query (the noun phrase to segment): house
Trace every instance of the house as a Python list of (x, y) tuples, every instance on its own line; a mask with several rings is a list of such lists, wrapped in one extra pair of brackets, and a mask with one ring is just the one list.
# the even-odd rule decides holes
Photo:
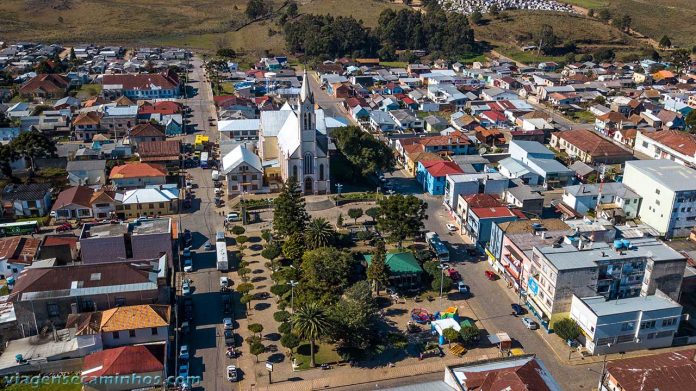
[(15, 236), (15, 237), (4, 238), (0, 239), (0, 279), (5, 280), (9, 283), (16, 280), (20, 272), (27, 267), (31, 266), (36, 256), (41, 240), (32, 238)]
[[(622, 239), (610, 244), (587, 240), (585, 235), (580, 234), (575, 236), (566, 237), (561, 244), (534, 247), (532, 257), (536, 262), (531, 263), (527, 280), (527, 302), (531, 310), (545, 328), (552, 328), (555, 322), (566, 317), (571, 310), (572, 296), (589, 297), (601, 295), (610, 300), (653, 295), (658, 289), (674, 300), (679, 298), (686, 261), (686, 257), (655, 238)], [(626, 278), (624, 271), (631, 274), (632, 278)]]
[(71, 186), (79, 186), (104, 185), (106, 182), (106, 160), (84, 160), (80, 161), (68, 161), (66, 168), (68, 175), (68, 181)]
[(581, 298), (573, 294), (570, 312), (570, 318), (576, 321), (582, 331), (581, 341), (588, 352), (597, 355), (646, 349), (664, 348), (672, 346), (673, 339), (679, 327), (682, 313), (682, 306), (657, 289), (653, 296), (622, 298), (608, 301), (604, 296), (598, 296)]
[(688, 236), (692, 228), (696, 227), (696, 199), (692, 196), (696, 190), (696, 171), (669, 160), (644, 160), (627, 162), (624, 171), (623, 183), (630, 188), (643, 199), (640, 206), (639, 215), (641, 221), (649, 225), (659, 232), (660, 236), (673, 237)]
[(70, 110), (77, 109), (81, 107), (81, 101), (76, 98), (71, 96), (67, 96), (56, 101), (53, 106), (54, 110), (59, 110), (66, 109)]
[(597, 214), (603, 209), (620, 209), (622, 217), (633, 219), (637, 218), (641, 205), (642, 198), (624, 183), (618, 182), (610, 182), (598, 184), (584, 184), (565, 186), (561, 201), (579, 213), (585, 215), (591, 210), (596, 211)]
[(88, 142), (92, 141), (95, 135), (99, 134), (101, 130), (101, 113), (94, 111), (90, 111), (85, 113), (81, 113), (74, 118), (72, 123), (74, 128), (74, 135), (77, 140)]
[(24, 217), (43, 216), (47, 215), (50, 210), (53, 190), (51, 184), (45, 183), (40, 184), (9, 184), (4, 187), (2, 194), (3, 213), (5, 216), (18, 217)]
[(110, 134), (111, 137), (115, 139), (120, 139), (126, 137), (129, 129), (137, 123), (137, 114), (138, 106), (133, 104), (132, 105), (118, 106), (103, 106), (102, 109), (101, 127)]
[(141, 163), (150, 163), (163, 164), (169, 170), (175, 171), (181, 167), (181, 150), (180, 141), (176, 140), (169, 140), (167, 141), (143, 141), (139, 142), (137, 155), (139, 156)]
[(439, 132), (443, 130), (448, 127), (448, 122), (443, 119), (435, 115), (431, 115), (423, 118), (425, 125), (425, 131), (433, 133)]
[(121, 209), (117, 206), (117, 215), (122, 215), (127, 219), (147, 216), (158, 217), (163, 215), (174, 214), (179, 211), (179, 191), (176, 185), (169, 186), (157, 185), (152, 185), (145, 188), (141, 188), (126, 190), (121, 201)]
[(492, 224), (490, 239), (485, 249), (489, 264), (508, 282), (517, 293), (525, 292), (527, 288), (527, 281), (530, 274), (532, 251), (534, 247), (551, 246), (562, 237), (573, 232), (566, 223), (559, 219), (534, 219), (530, 220), (518, 220)]
[(637, 131), (634, 150), (655, 159), (668, 159), (688, 167), (696, 167), (696, 136), (689, 133), (675, 130), (662, 130), (664, 131), (652, 132)]
[(525, 218), (521, 212), (517, 212), (505, 206), (495, 206), (493, 207), (472, 207), (468, 208), (467, 218), (463, 233), (471, 239), (473, 243), (482, 247), (490, 240), (492, 227), (494, 224), (517, 220), (520, 218)]
[(588, 130), (581, 129), (553, 133), (551, 137), (550, 145), (554, 148), (567, 154), (571, 157), (578, 159), (584, 163), (593, 165), (598, 164), (622, 164), (629, 160), (633, 160), (633, 156), (631, 152), (623, 148), (604, 138), (598, 134)]
[(589, 179), (594, 175), (596, 178), (597, 171), (592, 167), (578, 160), (569, 165), (568, 168), (574, 171), (578, 179), (584, 182)]
[(20, 86), (19, 91), (20, 96), (24, 98), (38, 98), (59, 99), (64, 97), (69, 87), (69, 81), (64, 77), (58, 74), (39, 74), (26, 82)]
[(627, 391), (650, 390), (671, 391), (681, 391), (691, 388), (696, 380), (696, 348), (628, 358), (608, 362), (606, 368), (606, 374), (602, 379), (599, 385), (599, 391)]
[(378, 110), (374, 110), (370, 112), (370, 127), (376, 132), (394, 132), (397, 128), (396, 122), (394, 120), (389, 114), (383, 111)]
[(94, 192), (92, 188), (80, 185), (73, 186), (60, 192), (53, 206), (51, 214), (58, 220), (79, 219), (93, 219), (92, 207), (90, 201)]
[(238, 141), (247, 140), (257, 140), (259, 136), (260, 123), (260, 119), (234, 119), (230, 120), (222, 120), (218, 122), (218, 130), (223, 134), (230, 138)]
[[(83, 264), (107, 263), (128, 261), (145, 261), (160, 260), (164, 254), (169, 266), (173, 266), (172, 249), (172, 222), (170, 218), (150, 218), (143, 219), (138, 223), (121, 223), (117, 224), (103, 223), (85, 224), (80, 234), (81, 257)], [(103, 256), (108, 253), (108, 257)], [(166, 269), (161, 271), (166, 273)]]
[(98, 351), (85, 356), (82, 366), (83, 384), (85, 391), (111, 391), (118, 388), (113, 384), (106, 384), (92, 380), (103, 379), (116, 379), (124, 376), (134, 380), (127, 385), (123, 385), (117, 389), (157, 387), (161, 386), (165, 377), (164, 363), (165, 359), (165, 344), (149, 344), (145, 345), (125, 346)]
[[(500, 391), (504, 390), (515, 391), (561, 391), (562, 389), (540, 359), (534, 355), (528, 354), (519, 356), (515, 355), (503, 358), (495, 358), (448, 366), (445, 369), (444, 387), (437, 390), (445, 389), (487, 391)], [(501, 340), (496, 333), (488, 338), (496, 344), (501, 344)], [(501, 351), (509, 349), (500, 346)]]
[(179, 77), (175, 71), (171, 69), (165, 72), (149, 74), (148, 73), (138, 74), (109, 74), (101, 76), (101, 83), (105, 94), (123, 95), (131, 99), (157, 99), (176, 98), (181, 94)]
[(517, 208), (525, 214), (530, 215), (541, 216), (543, 212), (544, 202), (544, 197), (537, 188), (532, 188), (531, 186), (522, 184), (513, 187), (509, 187), (504, 193), (502, 197), (506, 203)]
[(396, 124), (396, 126), (402, 130), (423, 130), (424, 126), (424, 121), (416, 117), (415, 113), (409, 110), (392, 110), (388, 112)]
[[(421, 279), (423, 270), (413, 253), (409, 251), (391, 252), (386, 254), (385, 262), (388, 267), (389, 275), (389, 281), (388, 285), (396, 287), (400, 289), (409, 289), (417, 287), (421, 285)], [(364, 253), (363, 257), (368, 268), (372, 261), (372, 255)]]
[(109, 178), (112, 184), (119, 188), (140, 188), (151, 185), (165, 185), (167, 173), (163, 165), (148, 163), (128, 163), (114, 167), (111, 171)]
[(474, 130), (476, 139), (481, 143), (489, 146), (494, 147), (506, 144), (506, 140), (505, 136), (499, 129), (493, 128), (486, 128), (482, 126), (476, 126)]
[(263, 189), (264, 170), (259, 157), (248, 149), (243, 145), (239, 145), (223, 157), (222, 162), (222, 174), (227, 178), (227, 195), (236, 195), (248, 193), (254, 193)]
[(446, 177), (447, 175), (463, 173), (462, 169), (455, 163), (450, 161), (419, 161), (417, 170), (416, 171), (416, 178), (426, 192), (432, 195), (444, 195)]
[(466, 196), (474, 194), (491, 194), (499, 197), (504, 193), (508, 186), (509, 180), (498, 172), (493, 172), (489, 173), (476, 173), (450, 174), (446, 176), (446, 180), (444, 192), (443, 203), (453, 217), (456, 213), (460, 196)]
[(73, 263), (78, 260), (79, 251), (78, 250), (78, 237), (71, 234), (57, 234), (55, 235), (46, 235), (43, 239), (40, 245), (40, 250), (37, 254), (36, 258), (39, 260), (55, 259), (55, 264), (61, 266)]
[(128, 136), (130, 145), (137, 149), (140, 142), (147, 141), (165, 141), (166, 137), (163, 126), (161, 126), (150, 123), (146, 123), (144, 124), (138, 124), (131, 128)]
[(621, 112), (611, 111), (595, 118), (595, 130), (604, 136), (613, 137), (614, 132), (623, 128), (625, 122), (628, 122), (628, 118), (623, 115)]
[[(15, 285), (12, 298), (17, 318), (18, 327), (28, 335), (34, 335), (45, 326), (60, 328), (65, 325), (70, 314), (112, 308), (125, 305), (148, 304), (169, 302), (169, 295), (166, 281), (159, 280), (157, 274), (138, 266), (122, 262), (104, 264), (88, 264), (64, 266), (27, 268), (20, 274)], [(105, 257), (102, 249), (100, 259)]]
[(404, 165), (407, 172), (413, 177), (415, 177), (419, 161), (445, 161), (440, 155), (430, 152), (423, 151), (419, 146), (414, 144), (407, 147), (416, 147), (411, 153), (410, 148), (406, 148), (404, 155)]
[(357, 121), (361, 123), (369, 123), (370, 119), (370, 110), (360, 105), (358, 105), (350, 109), (350, 110), (352, 118)]
[(117, 209), (121, 208), (123, 194), (108, 190), (104, 190), (103, 188), (99, 190), (95, 190), (89, 202), (92, 208), (92, 215), (97, 219), (105, 219), (117, 217), (116, 214)]
[(510, 179), (518, 178), (522, 179), (523, 183), (531, 185), (542, 185), (547, 188), (554, 187), (561, 187), (573, 182), (575, 173), (555, 159), (555, 154), (540, 143), (535, 141), (512, 140), (509, 144), (510, 157), (499, 161), (499, 170), (501, 174)]
[(184, 134), (185, 130), (184, 121), (180, 114), (175, 115), (177, 116), (171, 116), (164, 121), (165, 131), (166, 136), (178, 136)]
[(98, 340), (97, 345), (101, 345), (107, 348), (138, 344), (150, 344), (168, 341), (169, 335), (168, 329), (171, 321), (171, 309), (169, 305), (153, 304), (143, 304), (139, 305), (122, 305), (100, 311), (71, 314), (67, 317), (66, 327), (75, 329), (79, 344), (79, 340)]

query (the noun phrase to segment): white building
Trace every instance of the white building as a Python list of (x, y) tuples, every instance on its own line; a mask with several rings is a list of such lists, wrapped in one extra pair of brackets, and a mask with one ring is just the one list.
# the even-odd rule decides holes
[(563, 203), (569, 206), (579, 213), (584, 215), (590, 210), (594, 210), (599, 206), (621, 208), (624, 212), (626, 217), (633, 218), (637, 217), (640, 206), (641, 197), (626, 185), (620, 182), (596, 184), (582, 184), (565, 187), (562, 199)]
[(678, 329), (682, 312), (682, 306), (658, 290), (655, 295), (607, 301), (605, 297), (599, 296), (583, 298), (574, 295), (571, 303), (570, 317), (576, 321), (583, 331), (581, 339), (584, 339), (584, 345), (591, 354), (602, 354), (668, 347), (672, 345), (673, 338)]
[(639, 160), (626, 162), (623, 179), (623, 183), (635, 191), (643, 199), (639, 212), (639, 216), (643, 222), (649, 225), (666, 237), (672, 237), (687, 236), (696, 225), (696, 171), (669, 160)]
[(247, 193), (254, 193), (260, 191), (263, 187), (263, 169), (260, 158), (242, 145), (239, 145), (222, 158), (222, 174), (226, 176), (227, 184), (227, 195), (233, 195)]
[(634, 147), (635, 151), (642, 153), (655, 159), (668, 159), (683, 165), (692, 167), (696, 166), (696, 136), (685, 132), (674, 130), (665, 130), (657, 132), (646, 132), (638, 131), (636, 135), (636, 139)]
[(458, 204), (459, 196), (464, 197), (473, 194), (485, 193), (500, 197), (508, 187), (509, 179), (497, 172), (489, 173), (459, 174), (447, 174), (443, 200), (444, 204), (450, 212), (454, 215)]

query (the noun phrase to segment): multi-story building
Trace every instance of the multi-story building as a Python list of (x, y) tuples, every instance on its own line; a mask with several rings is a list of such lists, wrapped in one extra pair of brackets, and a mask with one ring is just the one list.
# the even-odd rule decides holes
[(684, 256), (655, 238), (646, 238), (629, 241), (625, 240), (618, 240), (611, 244), (586, 241), (583, 236), (565, 237), (564, 243), (543, 247), (534, 247), (529, 272), (527, 295), (527, 302), (545, 327), (552, 327), (554, 322), (568, 316), (573, 296), (586, 297), (601, 295), (609, 299), (626, 298), (652, 295), (659, 289), (674, 300), (679, 297), (686, 260)]
[(466, 196), (474, 194), (491, 194), (499, 198), (508, 187), (509, 180), (496, 171), (489, 173), (459, 174), (451, 174), (446, 176), (443, 203), (452, 216), (456, 213), (459, 196)]
[(594, 132), (584, 129), (579, 129), (553, 133), (549, 144), (554, 148), (565, 153), (571, 157), (576, 158), (587, 164), (621, 164), (629, 160), (634, 160), (632, 152), (617, 145)]
[(521, 212), (511, 209), (506, 206), (498, 207), (475, 207), (469, 209), (464, 232), (474, 243), (483, 247), (490, 239), (492, 227), (494, 224), (517, 220), (525, 217)]
[(641, 203), (641, 197), (624, 183), (618, 182), (595, 184), (582, 184), (565, 187), (562, 199), (564, 203), (579, 213), (585, 215), (589, 210), (606, 209), (621, 209), (627, 218), (637, 218)]
[(247, 193), (255, 193), (263, 190), (263, 182), (264, 170), (260, 158), (243, 145), (239, 145), (222, 158), (222, 174), (227, 178), (227, 195), (235, 195)]
[(692, 134), (676, 130), (665, 130), (656, 132), (646, 132), (638, 131), (636, 135), (635, 150), (648, 156), (655, 159), (668, 159), (683, 165), (692, 167), (696, 166), (696, 137)]
[(178, 97), (181, 93), (179, 77), (173, 69), (159, 74), (123, 74), (103, 75), (101, 79), (103, 87), (103, 91), (108, 94), (117, 95), (122, 95), (132, 99), (159, 99), (174, 98)]
[(509, 144), (510, 157), (499, 161), (499, 171), (506, 177), (511, 179), (516, 178), (520, 178), (525, 184), (536, 185), (542, 185), (546, 187), (555, 187), (568, 185), (574, 182), (575, 175), (574, 171), (566, 167), (561, 163), (555, 159), (555, 154), (540, 143), (535, 141), (528, 141), (512, 140)]
[(668, 237), (688, 236), (689, 232), (696, 226), (696, 170), (681, 165), (671, 160), (641, 160), (627, 162), (624, 172), (623, 183), (635, 191), (643, 199), (639, 211), (639, 216), (643, 222), (651, 226), (662, 235)]
[(573, 295), (571, 304), (570, 317), (576, 321), (583, 331), (581, 341), (589, 352), (593, 354), (604, 354), (643, 349), (650, 349), (668, 347), (672, 345), (673, 338), (678, 329), (682, 312), (682, 306), (658, 290), (655, 295), (614, 300), (608, 300), (603, 296), (598, 296), (583, 298)]

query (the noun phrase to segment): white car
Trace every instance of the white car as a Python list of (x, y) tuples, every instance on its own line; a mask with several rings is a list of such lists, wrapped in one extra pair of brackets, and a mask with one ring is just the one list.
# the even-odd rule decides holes
[(526, 328), (527, 328), (530, 330), (535, 330), (539, 328), (538, 324), (534, 321), (531, 319), (527, 317), (523, 317), (522, 320), (522, 321)]
[(227, 330), (232, 330), (233, 328), (233, 322), (231, 318), (224, 318), (223, 321), (224, 329)]
[(189, 352), (188, 345), (182, 345), (180, 346), (179, 359), (181, 360), (185, 360), (186, 362), (189, 358)]
[(240, 217), (238, 213), (234, 212), (230, 213), (229, 213), (226, 218), (227, 222), (233, 222), (240, 221)]
[(458, 230), (458, 228), (453, 224), (449, 223), (445, 225), (447, 226), (445, 227), (449, 230), (447, 231), (454, 232)]
[(223, 276), (224, 277), (220, 277), (220, 287), (224, 289), (229, 287), (231, 283), (231, 281), (229, 277)]
[(236, 366), (232, 365), (228, 365), (230, 366), (227, 366), (227, 380), (231, 382), (236, 382), (237, 380), (237, 370)]
[(184, 261), (184, 271), (187, 272), (191, 272), (193, 271), (192, 260), (191, 258), (185, 258)]
[(192, 293), (191, 289), (191, 285), (187, 282), (184, 282), (182, 285), (182, 295), (187, 296), (191, 294)]

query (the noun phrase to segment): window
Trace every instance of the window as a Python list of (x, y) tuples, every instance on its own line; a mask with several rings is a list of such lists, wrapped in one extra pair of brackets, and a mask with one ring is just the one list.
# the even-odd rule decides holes
[(233, 181), (237, 181), (237, 176), (235, 175), (231, 176), (230, 175), (230, 180)]
[(293, 176), (296, 181), (298, 177), (298, 170), (297, 166), (293, 166), (292, 172), (292, 176)]
[(154, 203), (150, 203), (148, 207), (150, 208), (148, 209), (154, 209)]
[(641, 323), (641, 329), (651, 329), (655, 327), (656, 323), (656, 321), (652, 320), (654, 321), (645, 321)]
[(153, 327), (152, 329), (151, 327), (151, 335), (158, 335), (158, 329), (157, 327)]
[(119, 339), (120, 337), (119, 333), (118, 331), (114, 331), (113, 333), (112, 331), (112, 338), (115, 339)]
[(126, 303), (126, 299), (124, 298), (116, 298), (115, 300), (115, 304), (117, 307), (124, 306)]
[(129, 332), (129, 336), (130, 338), (134, 338), (136, 335), (135, 331), (134, 329), (130, 329)]
[(307, 153), (304, 157), (304, 162), (303, 167), (304, 173), (305, 175), (309, 175), (314, 174), (313, 167), (313, 156), (311, 153)]
[(633, 322), (627, 322), (622, 324), (621, 331), (629, 331), (634, 329), (635, 325), (635, 323)]
[(617, 343), (621, 343), (632, 342), (634, 341), (634, 335), (632, 334), (627, 334), (625, 335), (621, 335), (617, 337)]
[(675, 325), (676, 323), (677, 318), (671, 318), (669, 319), (663, 319), (661, 323), (662, 323), (662, 327), (667, 327)]
[(251, 176), (252, 181), (253, 180), (257, 180), (257, 175), (255, 174)]
[(164, 208), (165, 206), (165, 204), (161, 202), (160, 204), (159, 202), (159, 208)]
[(320, 164), (319, 169), (319, 180), (323, 181), (324, 180), (324, 165), (322, 164)]
[(52, 303), (47, 305), (47, 311), (49, 316), (59, 316), (59, 308), (57, 304), (52, 304)]

